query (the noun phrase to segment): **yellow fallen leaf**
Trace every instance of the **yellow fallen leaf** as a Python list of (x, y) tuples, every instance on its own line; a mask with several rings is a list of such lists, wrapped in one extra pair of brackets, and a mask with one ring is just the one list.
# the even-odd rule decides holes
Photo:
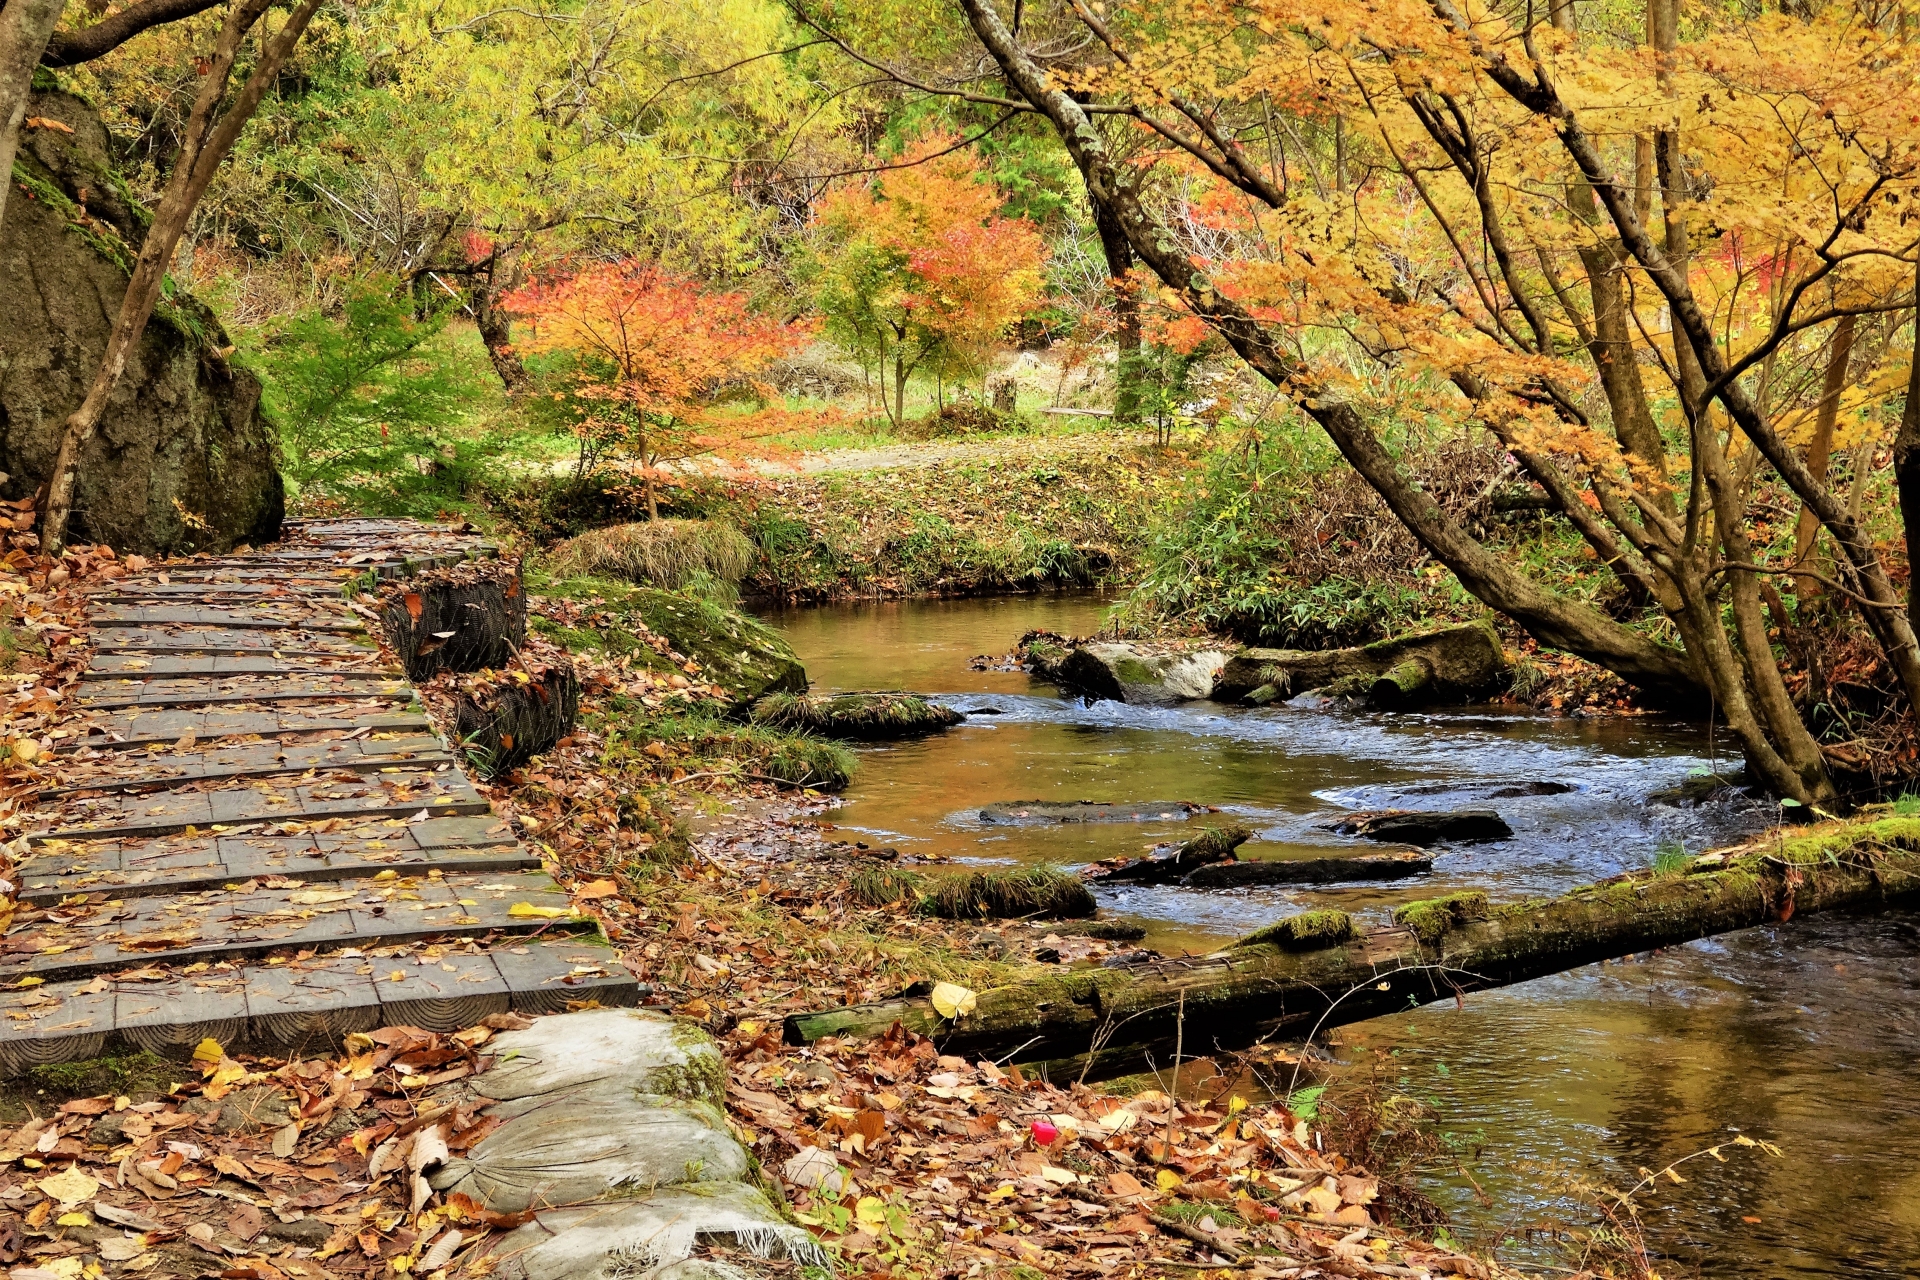
[(37, 741), (30, 738), (20, 738), (9, 744), (11, 755), (16, 759), (24, 763), (33, 761), (39, 756), (41, 749)]
[(20, 980), (12, 985), (17, 988), (23, 988), (42, 985), (46, 979), (38, 977), (30, 976), (21, 978)]
[(971, 990), (956, 984), (943, 982), (935, 985), (930, 995), (930, 1000), (937, 1012), (944, 1018), (955, 1019), (973, 1011), (976, 1006), (976, 994)]
[(226, 1057), (223, 1046), (210, 1036), (200, 1042), (192, 1054), (192, 1059), (197, 1062), (213, 1064), (218, 1064)]
[(356, 894), (350, 890), (309, 889), (292, 893), (289, 898), (290, 903), (301, 905), (314, 905), (342, 901), (353, 898)]
[(1161, 1191), (1171, 1191), (1179, 1187), (1182, 1181), (1178, 1174), (1169, 1169), (1162, 1169), (1158, 1170), (1155, 1176), (1155, 1183)]
[(82, 1227), (91, 1225), (92, 1220), (88, 1214), (78, 1211), (63, 1214), (56, 1219), (56, 1224), (60, 1226), (75, 1227)]
[(92, 1199), (99, 1189), (101, 1183), (74, 1168), (70, 1168), (66, 1171), (40, 1180), (35, 1184), (43, 1193), (60, 1202), (63, 1207), (80, 1204)]
[(569, 908), (539, 906), (526, 902), (512, 904), (508, 912), (508, 916), (523, 918), (531, 917), (549, 919), (571, 915)]

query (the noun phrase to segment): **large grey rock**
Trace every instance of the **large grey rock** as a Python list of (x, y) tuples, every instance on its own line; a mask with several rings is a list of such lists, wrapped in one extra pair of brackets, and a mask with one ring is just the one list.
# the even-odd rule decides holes
[(1478, 621), (1352, 648), (1314, 651), (1251, 648), (1232, 656), (1219, 670), (1211, 696), (1218, 701), (1264, 704), (1314, 690), (1362, 697), (1389, 707), (1469, 696), (1495, 689), (1506, 679), (1509, 667), (1498, 638), (1489, 624)]
[(1188, 653), (1153, 653), (1138, 646), (1121, 643), (1094, 643), (1078, 646), (1057, 665), (1055, 679), (1094, 698), (1144, 705), (1169, 705), (1212, 697), (1217, 674), (1228, 661), (1228, 654), (1214, 649)]
[[(34, 92), (25, 114), (66, 124), (71, 134), (45, 125), (24, 129), (0, 237), (0, 469), (9, 474), (0, 492), (11, 499), (28, 496), (49, 479), (65, 420), (84, 398), (105, 349), (148, 218), (109, 163), (106, 132), (93, 108), (69, 93)], [(103, 541), (122, 551), (148, 554), (215, 550), (276, 537), (285, 503), (269, 431), (259, 414), (260, 383), (224, 357), (231, 343), (212, 313), (189, 295), (179, 291), (163, 301), (138, 342), (97, 434), (80, 459), (71, 541)]]
[(825, 1250), (803, 1229), (783, 1221), (760, 1192), (736, 1181), (663, 1188), (642, 1199), (618, 1200), (549, 1212), (498, 1239), (487, 1255), (499, 1261), (491, 1275), (507, 1280), (711, 1280), (715, 1272), (684, 1266), (697, 1243), (707, 1241), (741, 1247), (761, 1257), (787, 1258), (809, 1267), (831, 1268)]

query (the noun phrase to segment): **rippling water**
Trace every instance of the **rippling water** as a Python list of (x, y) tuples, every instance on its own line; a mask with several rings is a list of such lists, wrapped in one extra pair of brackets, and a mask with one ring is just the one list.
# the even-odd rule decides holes
[[(1433, 874), (1417, 881), (1308, 890), (1100, 889), (1103, 912), (1138, 918), (1160, 951), (1205, 950), (1289, 912), (1330, 904), (1364, 915), (1455, 888), (1478, 887), (1504, 898), (1551, 893), (1646, 864), (1662, 840), (1700, 849), (1753, 829), (1769, 816), (1755, 807), (1678, 807), (1649, 799), (1701, 772), (1725, 767), (1698, 726), (1642, 720), (1578, 721), (1476, 709), (1397, 715), (1201, 705), (1156, 709), (1079, 701), (1017, 673), (969, 671), (969, 656), (1005, 652), (1028, 627), (1083, 633), (1096, 629), (1106, 607), (1097, 597), (1064, 595), (982, 600), (894, 602), (776, 613), (819, 689), (914, 688), (973, 714), (966, 724), (922, 742), (862, 749), (861, 770), (834, 821), (856, 838), (978, 862), (1074, 864), (1142, 849), (1190, 827), (1180, 821), (1008, 828), (981, 823), (979, 806), (1004, 800), (1188, 800), (1221, 807), (1259, 832), (1242, 856), (1310, 856), (1356, 846), (1319, 826), (1346, 808), (1494, 806), (1515, 829), (1509, 842), (1439, 850)], [(1660, 1246), (1710, 1276), (1920, 1275), (1920, 970), (1913, 963), (1920, 927), (1911, 917), (1806, 921), (1568, 974), (1344, 1030), (1345, 1052), (1388, 1050), (1409, 1091), (1432, 1101), (1457, 1139), (1481, 1152), (1472, 1172), (1496, 1203), (1486, 1208), (1460, 1179), (1431, 1188), (1461, 1222), (1491, 1233), (1553, 1214), (1556, 1179), (1567, 1170), (1610, 1186), (1742, 1131), (1780, 1144), (1784, 1155), (1688, 1164), (1686, 1185), (1665, 1187), (1648, 1218)], [(1571, 784), (1566, 794), (1489, 798), (1491, 792), (1534, 781)]]

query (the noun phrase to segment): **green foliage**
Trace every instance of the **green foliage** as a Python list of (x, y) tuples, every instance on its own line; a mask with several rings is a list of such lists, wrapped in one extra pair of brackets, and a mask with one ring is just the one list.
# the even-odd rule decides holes
[(1284, 1106), (1299, 1119), (1311, 1123), (1319, 1119), (1319, 1101), (1329, 1086), (1323, 1085), (1315, 1085), (1293, 1091), (1287, 1095)]
[(1661, 841), (1654, 852), (1651, 862), (1652, 869), (1657, 876), (1680, 875), (1691, 862), (1692, 857), (1681, 842), (1671, 839), (1666, 839)]
[(353, 287), (335, 314), (316, 308), (291, 317), (255, 337), (267, 414), (279, 432), (286, 474), (299, 487), (348, 488), (440, 463), (447, 430), (460, 419), (460, 386), (456, 371), (425, 349), (444, 327), (444, 315), (416, 318), (411, 299), (388, 280), (370, 279)]
[(871, 908), (886, 907), (901, 903), (917, 904), (925, 880), (923, 876), (884, 865), (863, 867), (854, 874), (849, 883), (848, 896), (859, 905)]
[(1312, 525), (1324, 495), (1320, 467), (1295, 460), (1283, 468), (1263, 469), (1257, 453), (1242, 448), (1211, 453), (1186, 508), (1162, 525), (1150, 549), (1148, 570), (1124, 608), (1129, 617), (1147, 624), (1184, 623), (1228, 634), (1244, 641), (1281, 647), (1320, 648), (1359, 644), (1385, 638), (1430, 613), (1430, 603), (1406, 575), (1319, 573), (1321, 548)]
[(774, 693), (757, 700), (749, 715), (754, 723), (780, 728), (818, 733), (837, 738), (877, 740), (899, 738), (929, 733), (960, 723), (963, 717), (951, 709), (914, 694), (892, 691), (818, 696), (795, 693)]

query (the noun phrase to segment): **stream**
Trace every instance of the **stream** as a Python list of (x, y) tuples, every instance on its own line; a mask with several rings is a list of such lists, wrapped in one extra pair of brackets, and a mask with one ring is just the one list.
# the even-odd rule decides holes
[[(816, 690), (911, 688), (971, 714), (966, 724), (922, 741), (860, 748), (860, 769), (832, 821), (850, 838), (980, 865), (1075, 865), (1144, 848), (1193, 828), (1180, 821), (1008, 828), (980, 822), (980, 805), (1012, 800), (1196, 801), (1255, 829), (1241, 857), (1311, 856), (1367, 846), (1319, 828), (1344, 809), (1495, 807), (1515, 831), (1502, 843), (1439, 847), (1433, 874), (1392, 884), (1212, 891), (1140, 886), (1096, 890), (1103, 916), (1136, 920), (1159, 952), (1207, 951), (1286, 914), (1326, 905), (1378, 920), (1401, 902), (1477, 887), (1500, 899), (1550, 894), (1648, 864), (1663, 842), (1698, 851), (1764, 827), (1774, 812), (1753, 802), (1678, 804), (1655, 794), (1736, 765), (1694, 724), (1646, 719), (1549, 718), (1497, 707), (1388, 715), (1298, 707), (1234, 708), (1205, 703), (1155, 709), (1071, 698), (1023, 673), (969, 669), (974, 654), (1002, 654), (1030, 627), (1082, 635), (1098, 629), (1108, 603), (1094, 594), (886, 602), (769, 613), (806, 664)], [(1778, 1144), (1781, 1158), (1729, 1145), (1726, 1164), (1698, 1158), (1642, 1201), (1650, 1241), (1670, 1258), (1662, 1273), (1731, 1277), (1912, 1275), (1920, 1261), (1920, 970), (1913, 963), (1920, 921), (1890, 914), (1862, 919), (1807, 919), (1574, 972), (1342, 1029), (1332, 1039), (1342, 1059), (1388, 1053), (1384, 1081), (1432, 1105), (1465, 1168), (1431, 1174), (1423, 1186), (1463, 1228), (1490, 1238), (1547, 1221), (1587, 1221), (1563, 1189), (1578, 1181), (1623, 1189), (1671, 1161), (1743, 1134)]]

